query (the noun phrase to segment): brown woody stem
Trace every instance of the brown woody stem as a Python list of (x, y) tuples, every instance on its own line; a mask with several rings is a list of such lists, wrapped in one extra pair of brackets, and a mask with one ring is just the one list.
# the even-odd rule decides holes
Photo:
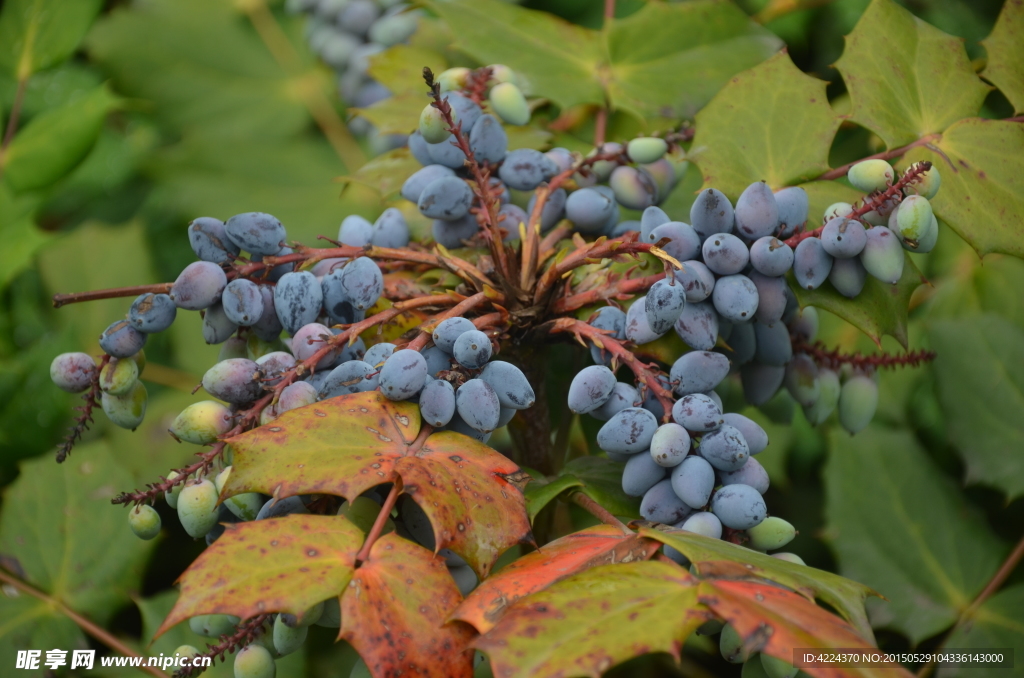
[(570, 312), (597, 302), (610, 299), (624, 299), (631, 295), (647, 290), (658, 281), (665, 278), (666, 273), (660, 273), (638, 278), (622, 279), (613, 284), (601, 288), (597, 288), (558, 299), (552, 306), (552, 312), (558, 314)]
[[(401, 478), (397, 476), (378, 514), (363, 544), (355, 558), (357, 566), (367, 560), (373, 545), (380, 536), (401, 491)], [(430, 427), (425, 425), (420, 432), (420, 437), (426, 438), (430, 431)]]

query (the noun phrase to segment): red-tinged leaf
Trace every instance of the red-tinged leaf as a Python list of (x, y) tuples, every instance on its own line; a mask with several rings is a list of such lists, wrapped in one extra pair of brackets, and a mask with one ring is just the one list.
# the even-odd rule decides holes
[(817, 598), (829, 604), (854, 626), (864, 639), (873, 641), (874, 637), (864, 607), (864, 602), (868, 596), (879, 596), (872, 589), (857, 582), (829, 572), (781, 560), (722, 540), (709, 538), (693, 533), (666, 527), (657, 528), (640, 527), (639, 534), (671, 546), (682, 553), (695, 565), (700, 576), (713, 578), (728, 576), (723, 570), (721, 561), (730, 561), (742, 567), (746, 575), (764, 578), (792, 588), (812, 601)]
[(453, 613), (452, 618), (471, 623), (481, 634), (489, 631), (510, 606), (522, 598), (586, 569), (605, 564), (625, 563), (649, 559), (660, 547), (660, 542), (640, 537), (634, 533), (626, 534), (614, 526), (598, 525), (561, 538), (511, 563), (481, 583)]
[(170, 613), (156, 633), (157, 637), (179, 622), (200, 614), (231, 614), (243, 619), (270, 612), (300, 613), (319, 602), (340, 594), (352, 576), (355, 556), (363, 541), (363, 533), (344, 517), (311, 515), (290, 515), (275, 519), (228, 525), (220, 538), (200, 555), (179, 579), (181, 586), (179, 598)]
[[(794, 664), (794, 648), (805, 648), (826, 651), (835, 648), (846, 648), (870, 651), (877, 648), (866, 642), (848, 623), (798, 594), (765, 581), (705, 580), (699, 586), (699, 600), (735, 628), (744, 641), (745, 648), (750, 652), (762, 652)], [(885, 678), (908, 677), (912, 675), (897, 664), (864, 668), (802, 667), (803, 671), (817, 678)]]
[(522, 489), (528, 476), (502, 454), (466, 436), (452, 432), (436, 433), (415, 445), (421, 422), (416, 403), (389, 401), (377, 391), (328, 399), (287, 413), (271, 423), (230, 439), (235, 463), (223, 496), (256, 490), (278, 497), (317, 493), (336, 495), (351, 499), (374, 486), (402, 478), (403, 488), (426, 512), (434, 528), (437, 548), (449, 548), (464, 558), (483, 579), (501, 553), (512, 545), (532, 540)]
[(447, 618), (461, 600), (461, 596), (443, 561), (428, 550), (393, 533), (380, 538), (373, 546), (366, 562), (354, 573), (341, 600), (342, 624), (339, 637), (350, 643), (365, 661), (374, 677), (470, 678), (473, 674), (472, 653), (467, 646), (474, 634), (471, 628), (459, 622), (446, 623)]
[(710, 616), (697, 599), (697, 580), (680, 567), (670, 563), (648, 561), (594, 567), (521, 600), (511, 606), (495, 627), (472, 644), (488, 654), (495, 678), (568, 678), (572, 676), (599, 676), (613, 666), (635, 656), (652, 652), (666, 652), (678, 658), (683, 641)]

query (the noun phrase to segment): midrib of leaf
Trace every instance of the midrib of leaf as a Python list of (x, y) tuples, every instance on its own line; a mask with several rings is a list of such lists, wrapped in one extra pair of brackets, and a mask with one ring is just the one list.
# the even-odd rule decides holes
[[(14, 617), (8, 619), (2, 624), (0, 624), (0, 637), (7, 635), (11, 630), (19, 627), (35, 619), (46, 617), (51, 612), (58, 612), (58, 608), (49, 607), (41, 601), (36, 600), (33, 607)], [(20, 593), (18, 595), (25, 595)]]
[(1024, 624), (1000, 614), (991, 611), (982, 606), (977, 611), (973, 616), (973, 621), (978, 622), (983, 622), (1013, 631), (1024, 637)]
[(33, 0), (33, 10), (30, 14), (29, 22), (26, 28), (25, 41), (21, 54), (18, 59), (17, 76), (20, 81), (27, 80), (32, 74), (32, 66), (31, 55), (32, 51), (38, 31), (38, 26), (39, 6), (42, 0)]

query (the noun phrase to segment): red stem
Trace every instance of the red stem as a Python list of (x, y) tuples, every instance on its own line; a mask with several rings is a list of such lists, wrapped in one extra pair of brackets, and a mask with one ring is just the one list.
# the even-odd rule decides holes
[(558, 263), (548, 268), (540, 279), (534, 297), (534, 303), (540, 303), (555, 285), (564, 275), (578, 267), (607, 258), (612, 258), (622, 255), (649, 252), (656, 246), (649, 243), (641, 243), (636, 241), (637, 233), (629, 233), (619, 238), (610, 240), (601, 237), (596, 241), (571, 253)]
[[(442, 321), (452, 317), (461, 316), (480, 305), (488, 301), (488, 297), (486, 293), (480, 292), (464, 299), (444, 313), (436, 315), (428, 325), (421, 325), (420, 330), (420, 335), (408, 343), (404, 348), (415, 350), (422, 350), (431, 339), (432, 328)], [(495, 301), (502, 301), (500, 295)], [(430, 330), (424, 329), (430, 326)]]
[(623, 343), (609, 335), (606, 330), (602, 330), (574, 318), (561, 318), (541, 326), (550, 333), (572, 333), (585, 346), (584, 338), (598, 345), (631, 369), (638, 381), (653, 393), (663, 407), (664, 413), (663, 419), (667, 422), (670, 420), (672, 408), (675, 402), (672, 393), (663, 387), (657, 378), (661, 372), (656, 367), (642, 363)]
[(597, 502), (588, 496), (580, 492), (574, 492), (569, 495), (569, 500), (581, 507), (600, 521), (605, 524), (617, 527), (625, 534), (633, 534), (629, 528), (617, 518)]
[(665, 278), (666, 273), (660, 273), (638, 278), (625, 278), (605, 287), (597, 288), (558, 299), (552, 307), (552, 312), (558, 314), (570, 312), (600, 301), (610, 299), (626, 299), (630, 295), (647, 290), (658, 281)]
[(933, 351), (919, 350), (899, 355), (884, 354), (870, 355), (863, 355), (859, 353), (849, 354), (842, 353), (837, 349), (828, 349), (823, 342), (817, 342), (810, 344), (800, 340), (793, 340), (793, 353), (807, 353), (818, 365), (835, 369), (844, 364), (859, 368), (893, 368), (905, 366), (916, 367), (920, 364), (934, 360), (937, 354)]
[(931, 142), (941, 138), (941, 134), (930, 134), (904, 146), (875, 154), (846, 164), (822, 174), (813, 180), (832, 180), (845, 177), (851, 167), (866, 160), (877, 159), (888, 160), (902, 156), (909, 150), (913, 148), (930, 144)]
[[(380, 536), (401, 491), (401, 478), (397, 476), (378, 514), (373, 525), (355, 559), (357, 566), (367, 560), (373, 545)], [(425, 438), (424, 431), (429, 435), (430, 427), (425, 425), (418, 436)]]
[[(859, 219), (864, 215), (882, 205), (889, 199), (902, 195), (901, 191), (908, 185), (916, 181), (933, 166), (930, 161), (922, 161), (910, 167), (899, 180), (882, 192), (869, 195), (865, 198), (862, 205), (845, 216), (850, 219)], [(824, 226), (811, 231), (797, 234), (783, 241), (793, 249), (802, 241), (808, 238), (821, 236)]]

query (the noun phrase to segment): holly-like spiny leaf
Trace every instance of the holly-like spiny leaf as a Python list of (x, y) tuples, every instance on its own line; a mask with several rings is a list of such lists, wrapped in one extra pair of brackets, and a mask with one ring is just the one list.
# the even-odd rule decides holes
[(842, 57), (835, 63), (849, 91), (852, 107), (848, 118), (878, 134), (890, 149), (907, 144), (932, 133), (941, 132), (957, 121), (977, 114), (989, 89), (975, 74), (960, 38), (949, 35), (917, 18), (891, 0), (873, 0), (846, 41)]
[(177, 623), (200, 614), (230, 614), (244, 619), (270, 612), (301, 613), (317, 603), (342, 593), (352, 575), (356, 554), (363, 541), (363, 533), (343, 516), (294, 515), (227, 526), (220, 538), (199, 556), (180, 578), (181, 592), (175, 605), (156, 633), (157, 637)]
[(930, 160), (940, 173), (942, 180), (940, 189), (932, 201), (936, 216), (951, 227), (982, 256), (991, 252), (1000, 252), (1024, 258), (1024, 127), (1022, 123), (968, 118), (951, 125), (931, 146), (914, 148), (901, 160), (900, 167), (922, 160)]
[[(1020, 639), (1024, 633), (1024, 585), (1018, 584), (1004, 588), (986, 600), (965, 619), (964, 623), (957, 625), (943, 643), (945, 648), (964, 648), (985, 652), (992, 648), (1009, 647), (1019, 647)], [(940, 678), (952, 678), (957, 675), (967, 678), (985, 678), (1007, 673), (998, 669), (986, 667), (977, 667), (967, 668), (944, 666), (939, 669), (936, 675)]]
[(1007, 0), (1004, 4), (991, 34), (982, 43), (987, 51), (987, 61), (985, 69), (981, 75), (995, 86), (1003, 93), (1013, 106), (1015, 113), (1019, 114), (1024, 111), (1024, 3), (1020, 0)]
[(827, 83), (802, 73), (794, 64), (787, 53), (782, 52), (761, 64), (733, 77), (696, 117), (696, 133), (689, 157), (699, 166), (704, 178), (704, 187), (715, 187), (735, 201), (749, 184), (764, 180), (774, 189), (810, 180), (828, 170), (828, 155), (840, 118), (829, 105), (825, 90)]
[(358, 652), (375, 676), (407, 676), (427, 678), (468, 678), (473, 675), (472, 654), (467, 645), (474, 635), (471, 627), (459, 622), (445, 623), (452, 611), (461, 602), (461, 596), (443, 561), (428, 550), (395, 534), (382, 536), (373, 546), (368, 558), (351, 578), (341, 600), (342, 622), (339, 637), (349, 642)]
[(487, 632), (497, 623), (508, 608), (524, 597), (584, 570), (600, 565), (647, 560), (661, 547), (659, 542), (641, 537), (631, 532), (627, 534), (615, 526), (597, 525), (545, 544), (542, 548), (514, 561), (482, 582), (453, 613), (451, 618), (471, 623), (481, 633)]
[(407, 146), (389, 151), (374, 158), (358, 169), (355, 173), (339, 178), (340, 182), (345, 185), (352, 184), (358, 184), (369, 187), (378, 193), (382, 201), (391, 199), (398, 195), (405, 180), (422, 167), (419, 163), (411, 154)]
[(652, 561), (594, 567), (520, 600), (509, 608), (496, 625), (472, 644), (489, 655), (495, 678), (599, 676), (613, 666), (633, 657), (652, 652), (667, 652), (678, 659), (683, 642), (709, 615), (697, 599), (697, 579), (675, 564)]
[(888, 600), (872, 602), (872, 619), (877, 626), (903, 633), (913, 645), (950, 627), (996, 572), (1007, 550), (976, 510), (970, 507), (958, 486), (938, 468), (908, 429), (886, 429), (873, 424), (853, 437), (836, 431), (830, 438), (831, 453), (824, 471), (827, 526), (825, 536), (834, 549), (842, 573), (874, 588)]
[(906, 348), (908, 344), (908, 319), (910, 299), (916, 287), (927, 282), (914, 263), (909, 253), (904, 253), (905, 261), (902, 276), (895, 285), (888, 284), (868, 275), (863, 290), (854, 300), (837, 292), (829, 280), (814, 290), (803, 289), (792, 276), (788, 277), (791, 288), (794, 292), (801, 307), (814, 306), (834, 313), (862, 331), (880, 347), (883, 335), (890, 335)]
[(233, 470), (223, 496), (256, 490), (278, 497), (315, 493), (329, 494), (352, 499), (374, 486), (402, 479), (403, 489), (426, 512), (434, 529), (437, 548), (450, 548), (464, 558), (483, 579), (505, 548), (533, 539), (521, 487), (529, 477), (507, 458), (478, 441), (454, 432), (436, 432), (414, 446), (422, 424), (416, 403), (390, 401), (377, 391), (333, 398), (285, 413), (270, 424), (229, 439), (234, 452)]
[[(719, 579), (702, 580), (699, 586), (699, 601), (711, 609), (717, 615), (734, 627), (744, 641), (745, 650), (751, 654), (759, 651), (794, 664), (794, 648), (806, 648), (826, 651), (833, 648), (855, 648), (869, 651), (876, 648), (839, 617), (830, 613), (799, 595), (766, 581), (750, 581)], [(806, 667), (801, 669), (815, 678), (848, 678), (852, 677), (875, 678), (909, 678), (912, 674), (896, 664), (863, 668)]]
[(780, 560), (725, 541), (663, 526), (656, 528), (640, 527), (640, 534), (668, 545), (684, 554), (695, 565), (701, 577), (714, 576), (705, 571), (705, 564), (726, 561), (740, 564), (747, 575), (767, 579), (791, 588), (813, 601), (816, 597), (834, 607), (865, 639), (874, 639), (864, 608), (864, 602), (868, 596), (878, 595), (868, 587), (849, 579), (821, 570)]

